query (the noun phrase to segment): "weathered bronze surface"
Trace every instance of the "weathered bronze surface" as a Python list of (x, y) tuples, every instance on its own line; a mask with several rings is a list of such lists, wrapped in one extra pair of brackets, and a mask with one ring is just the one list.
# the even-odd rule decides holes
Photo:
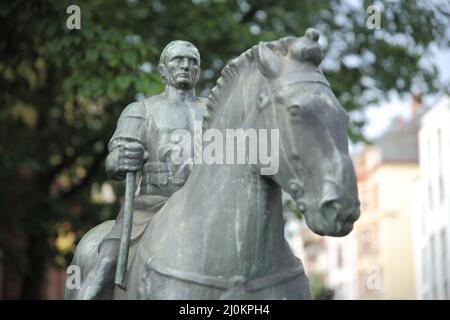
[[(107, 168), (112, 177), (123, 178), (126, 172), (143, 170), (143, 174), (135, 205), (130, 267), (128, 271), (126, 292), (116, 288), (114, 298), (143, 299), (311, 299), (309, 283), (300, 260), (293, 255), (284, 237), (281, 194), (282, 189), (289, 193), (305, 216), (306, 224), (318, 235), (343, 236), (349, 233), (359, 215), (359, 204), (354, 169), (348, 153), (347, 127), (348, 116), (336, 98), (319, 67), (322, 58), (316, 29), (308, 29), (303, 38), (288, 37), (254, 46), (227, 64), (206, 102), (206, 113), (202, 101), (196, 98), (193, 89), (199, 73), (199, 56), (197, 51), (181, 45), (172, 51), (173, 65), (162, 58), (163, 74), (168, 87), (163, 94), (127, 107), (119, 120), (118, 129), (111, 140)], [(279, 144), (269, 146), (279, 159), (278, 171), (269, 175), (262, 175), (263, 163), (225, 164), (195, 164), (190, 173), (191, 165), (175, 165), (169, 156), (174, 147), (168, 136), (177, 128), (192, 130), (193, 120), (201, 118), (204, 112), (204, 130), (212, 129), (222, 132), (232, 129), (278, 130)], [(111, 298), (111, 287), (117, 253), (117, 228), (109, 222), (88, 233), (79, 245), (73, 263), (81, 265), (86, 277), (81, 292), (67, 294), (67, 298)], [(100, 244), (100, 254), (94, 258), (86, 256)], [(177, 73), (181, 65), (187, 66), (186, 73)], [(203, 148), (207, 148), (208, 141), (201, 140)], [(191, 85), (177, 87), (181, 82)]]
[[(200, 75), (200, 55), (196, 47), (187, 41), (173, 41), (166, 46), (161, 55), (159, 66), (161, 75), (166, 84), (165, 91), (161, 94), (142, 101), (133, 103), (126, 107), (119, 118), (116, 130), (108, 145), (109, 154), (106, 160), (106, 169), (109, 176), (116, 180), (123, 180), (127, 172), (141, 172), (140, 184), (136, 193), (131, 241), (131, 257), (137, 242), (154, 214), (165, 202), (168, 198), (184, 184), (191, 170), (191, 165), (185, 163), (177, 165), (170, 162), (171, 152), (178, 146), (169, 139), (175, 129), (185, 129), (193, 133), (194, 121), (201, 121), (206, 108), (205, 99), (196, 97), (195, 86)], [(79, 243), (72, 263), (80, 266), (82, 270), (82, 290), (66, 290), (66, 298), (85, 299), (113, 299), (113, 285), (122, 227), (123, 207), (114, 225), (108, 222), (91, 230)]]

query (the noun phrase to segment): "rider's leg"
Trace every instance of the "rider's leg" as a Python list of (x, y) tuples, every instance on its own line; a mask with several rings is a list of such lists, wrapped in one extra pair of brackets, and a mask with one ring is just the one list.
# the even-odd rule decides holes
[(119, 247), (119, 239), (106, 239), (100, 248), (98, 258), (93, 269), (89, 271), (85, 279), (77, 296), (77, 299), (83, 300), (106, 299), (113, 299), (113, 293), (114, 285), (113, 285), (117, 260)]

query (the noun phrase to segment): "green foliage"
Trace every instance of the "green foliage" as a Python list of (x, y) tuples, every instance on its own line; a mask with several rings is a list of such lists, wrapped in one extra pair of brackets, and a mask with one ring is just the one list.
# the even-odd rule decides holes
[[(12, 1), (0, 4), (0, 22), (2, 26), (2, 37), (0, 41), (0, 83), (2, 90), (0, 98), (0, 186), (1, 198), (0, 247), (8, 264), (25, 278), (21, 297), (37, 297), (42, 273), (48, 263), (56, 261), (63, 266), (71, 254), (57, 252), (54, 241), (60, 232), (75, 232), (78, 238), (91, 227), (107, 218), (113, 218), (118, 211), (120, 196), (114, 204), (103, 204), (92, 201), (91, 186), (107, 180), (103, 167), (108, 143), (121, 110), (136, 98), (136, 94), (147, 96), (160, 92), (163, 87), (157, 71), (160, 50), (171, 40), (184, 39), (195, 43), (202, 55), (203, 76), (197, 88), (204, 95), (213, 85), (225, 63), (259, 41), (272, 40), (289, 35), (302, 36), (308, 26), (320, 29), (326, 58), (322, 66), (337, 96), (348, 111), (355, 111), (384, 99), (389, 92), (407, 93), (418, 84), (425, 93), (441, 89), (432, 60), (424, 69), (418, 64), (422, 56), (427, 56), (429, 44), (449, 45), (445, 29), (449, 24), (449, 7), (437, 7), (426, 1), (401, 1), (383, 4), (381, 30), (367, 30), (366, 25), (366, 7), (372, 2), (351, 6), (342, 1), (239, 0), (221, 1), (210, 0), (176, 1), (97, 0), (77, 2), (81, 9), (81, 30), (67, 30), (66, 25), (68, 1), (44, 1)], [(362, 140), (361, 123), (353, 123), (350, 131), (352, 138)], [(121, 195), (122, 184), (114, 183), (116, 194)]]
[(283, 217), (285, 222), (289, 221), (291, 219), (297, 219), (302, 220), (303, 218), (302, 211), (301, 213), (293, 199), (287, 194), (285, 193), (284, 195), (285, 199), (283, 202)]
[(332, 300), (334, 296), (334, 291), (326, 287), (323, 277), (323, 275), (318, 273), (313, 273), (309, 275), (311, 290), (312, 298), (316, 300)]

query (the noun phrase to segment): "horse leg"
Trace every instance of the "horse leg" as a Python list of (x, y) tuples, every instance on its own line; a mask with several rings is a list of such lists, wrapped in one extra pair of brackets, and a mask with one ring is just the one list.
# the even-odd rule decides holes
[(118, 253), (119, 247), (119, 243), (118, 239), (108, 239), (101, 245), (94, 267), (88, 272), (84, 282), (77, 296), (77, 299), (82, 300), (107, 299), (113, 299), (114, 279)]
[[(109, 220), (95, 227), (85, 234), (78, 244), (74, 254), (74, 257), (70, 266), (77, 266), (80, 273), (81, 284), (78, 286), (74, 286), (74, 288), (69, 288), (66, 284), (65, 291), (65, 299), (71, 300), (78, 299), (80, 295), (80, 291), (83, 291), (83, 287), (87, 285), (90, 281), (92, 270), (96, 269), (101, 253), (99, 255), (98, 249), (99, 245), (107, 234), (110, 232), (114, 224), (114, 220)], [(103, 268), (104, 270), (105, 263), (104, 262)]]

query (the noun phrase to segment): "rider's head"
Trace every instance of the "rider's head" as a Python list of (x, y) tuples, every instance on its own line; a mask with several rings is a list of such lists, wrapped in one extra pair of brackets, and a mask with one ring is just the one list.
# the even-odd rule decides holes
[(198, 50), (192, 43), (185, 41), (177, 40), (169, 43), (162, 52), (159, 64), (159, 70), (162, 78), (163, 78), (167, 85), (182, 89), (190, 89), (194, 87), (199, 79), (200, 71), (200, 55)]

